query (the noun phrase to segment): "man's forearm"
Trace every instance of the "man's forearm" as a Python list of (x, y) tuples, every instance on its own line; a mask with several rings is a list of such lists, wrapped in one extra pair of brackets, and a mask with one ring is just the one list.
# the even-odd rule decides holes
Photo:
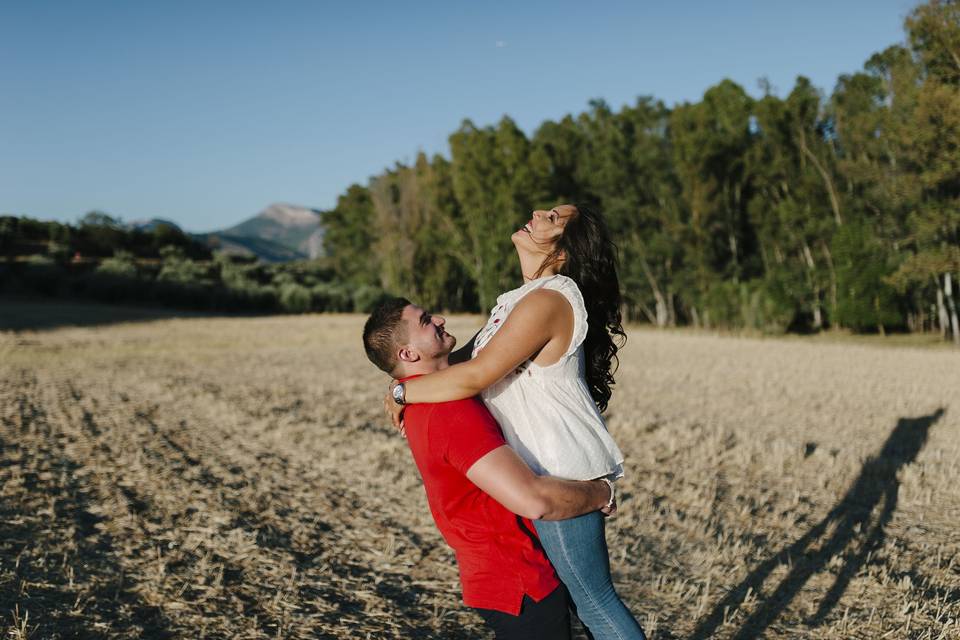
[(610, 490), (607, 484), (600, 480), (582, 481), (574, 481), (545, 476), (539, 476), (536, 481), (537, 491), (541, 500), (542, 512), (539, 519), (548, 520), (560, 520), (574, 517), (598, 510), (606, 505), (610, 497)]

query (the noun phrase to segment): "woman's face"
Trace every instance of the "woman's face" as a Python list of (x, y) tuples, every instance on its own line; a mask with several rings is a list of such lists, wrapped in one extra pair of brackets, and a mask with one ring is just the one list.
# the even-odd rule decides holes
[(577, 210), (575, 206), (568, 204), (563, 204), (548, 210), (534, 210), (530, 220), (510, 237), (517, 250), (526, 253), (548, 255), (555, 249), (556, 244), (569, 220), (577, 215)]

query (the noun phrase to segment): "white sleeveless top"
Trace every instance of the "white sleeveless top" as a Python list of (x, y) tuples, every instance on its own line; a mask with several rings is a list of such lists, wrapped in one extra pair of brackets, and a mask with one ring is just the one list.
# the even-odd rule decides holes
[(503, 324), (511, 311), (526, 294), (537, 289), (546, 288), (561, 292), (571, 305), (574, 315), (574, 327), (571, 342), (566, 352), (555, 364), (542, 367), (529, 360), (481, 393), (481, 397), (500, 425), (508, 443), (537, 474), (577, 480), (585, 480), (606, 477), (617, 478), (623, 475), (623, 455), (609, 434), (586, 384), (583, 342), (587, 334), (587, 313), (581, 293), (573, 280), (563, 275), (554, 275), (533, 280), (520, 287), (499, 296), (487, 322), (476, 338), (472, 356), (481, 351)]

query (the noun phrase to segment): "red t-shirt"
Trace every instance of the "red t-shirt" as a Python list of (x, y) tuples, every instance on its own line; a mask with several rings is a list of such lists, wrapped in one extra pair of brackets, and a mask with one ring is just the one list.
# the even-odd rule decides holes
[(479, 399), (472, 398), (451, 402), (428, 404), (412, 404), (406, 407), (404, 417), (407, 440), (422, 477), (430, 509), (437, 526), (446, 541), (454, 550), (459, 567), (464, 602), (467, 606), (495, 610), (518, 616), (524, 594), (539, 602), (560, 584), (540, 544), (531, 522), (512, 513), (471, 482), (466, 475), (467, 470), (484, 455), (506, 444), (498, 424)]

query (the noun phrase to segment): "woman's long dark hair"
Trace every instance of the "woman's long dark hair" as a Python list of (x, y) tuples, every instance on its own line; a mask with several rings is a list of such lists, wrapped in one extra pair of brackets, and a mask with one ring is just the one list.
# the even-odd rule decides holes
[(569, 219), (554, 249), (543, 262), (536, 276), (549, 266), (564, 261), (558, 272), (571, 278), (576, 282), (583, 296), (588, 316), (588, 330), (584, 343), (586, 381), (592, 397), (601, 412), (605, 411), (612, 393), (615, 372), (618, 366), (617, 350), (626, 342), (626, 335), (622, 327), (621, 296), (617, 271), (617, 249), (611, 239), (607, 225), (600, 214), (586, 206), (576, 205), (577, 214)]

